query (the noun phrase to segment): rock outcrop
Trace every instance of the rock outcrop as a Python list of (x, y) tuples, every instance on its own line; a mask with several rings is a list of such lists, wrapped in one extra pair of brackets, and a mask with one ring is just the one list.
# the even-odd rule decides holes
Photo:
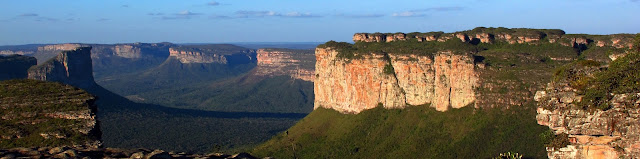
[(408, 105), (421, 105), (428, 104), (440, 111), (447, 111), (449, 107), (458, 108), (473, 104), (475, 100), (474, 88), (477, 84), (477, 75), (474, 69), (473, 59), (467, 55), (460, 55), (449, 52), (439, 52), (432, 56), (381, 54), (364, 55), (360, 58), (348, 59), (337, 57), (339, 53), (335, 48), (324, 48), (318, 47), (316, 51), (316, 79), (314, 83), (315, 102), (314, 108), (325, 107), (345, 113), (356, 113), (379, 106), (387, 108), (402, 108)]
[(213, 45), (182, 46), (170, 48), (170, 58), (174, 58), (185, 64), (190, 63), (204, 63), (227, 64), (242, 63), (246, 63), (250, 61), (255, 61), (255, 50), (253, 50), (233, 45), (223, 44), (215, 44)]
[(29, 77), (27, 72), (30, 67), (36, 65), (37, 61), (35, 58), (27, 56), (17, 55), (12, 55), (8, 56), (0, 56), (0, 68), (0, 80), (14, 79), (19, 78), (25, 78)]
[(257, 62), (256, 74), (262, 76), (280, 76), (282, 75), (289, 76), (293, 78), (313, 82), (315, 77), (315, 56), (312, 50), (304, 50), (282, 49), (259, 49), (256, 56)]
[(453, 33), (431, 32), (427, 33), (411, 33), (407, 34), (401, 33), (356, 33), (353, 37), (353, 42), (386, 42), (401, 41), (411, 39), (415, 39), (421, 42), (435, 41), (442, 42), (452, 39), (458, 39), (464, 42), (476, 42), (484, 43), (505, 42), (511, 44), (522, 44), (526, 43), (533, 44), (537, 44), (541, 42), (558, 43), (566, 46), (577, 47), (581, 45), (585, 46), (591, 43), (596, 43), (596, 45), (601, 47), (632, 48), (634, 35), (630, 34), (598, 35), (565, 34), (565, 31), (554, 29), (532, 29), (516, 28), (512, 29), (502, 28), (488, 28), (480, 27), (472, 30), (464, 31)]
[(91, 47), (80, 47), (70, 51), (62, 51), (55, 57), (50, 60), (30, 69), (29, 68), (28, 78), (38, 80), (59, 82), (86, 89), (90, 88), (96, 85), (94, 81), (91, 56)]
[(68, 43), (69, 44), (64, 44), (48, 45), (40, 47), (38, 47), (38, 51), (64, 51), (73, 50), (79, 47), (80, 47), (84, 46), (80, 44), (76, 44)]
[(0, 158), (79, 158), (120, 158), (143, 159), (188, 159), (201, 158), (224, 159), (256, 159), (258, 158), (246, 153), (240, 153), (232, 155), (220, 153), (200, 154), (196, 154), (184, 152), (174, 152), (172, 151), (168, 152), (164, 150), (134, 149), (103, 148), (81, 147), (58, 146), (60, 147), (46, 147), (24, 148), (0, 149)]
[(206, 53), (194, 51), (180, 51), (176, 50), (172, 47), (170, 50), (170, 57), (173, 57), (177, 59), (182, 63), (213, 63), (226, 64), (227, 60), (225, 56), (223, 55)]
[(3, 124), (0, 128), (0, 148), (19, 146), (42, 146), (46, 145), (53, 146), (66, 145), (68, 146), (79, 145), (96, 148), (101, 145), (101, 133), (99, 127), (99, 123), (96, 117), (97, 108), (95, 104), (95, 97), (83, 90), (67, 85), (57, 83), (22, 79), (24, 80), (9, 80), (0, 82), (0, 124)]
[(601, 110), (589, 111), (576, 108), (576, 104), (582, 100), (582, 96), (577, 94), (574, 89), (564, 84), (550, 84), (545, 90), (536, 92), (535, 100), (539, 101), (540, 106), (537, 110), (538, 114), (536, 117), (538, 124), (547, 126), (553, 130), (556, 134), (564, 133), (569, 135), (570, 145), (559, 149), (547, 148), (549, 158), (617, 158), (621, 157), (626, 158), (632, 158), (640, 156), (640, 127), (636, 126), (640, 124), (640, 93), (624, 94), (617, 94), (609, 101), (612, 108), (607, 110)]

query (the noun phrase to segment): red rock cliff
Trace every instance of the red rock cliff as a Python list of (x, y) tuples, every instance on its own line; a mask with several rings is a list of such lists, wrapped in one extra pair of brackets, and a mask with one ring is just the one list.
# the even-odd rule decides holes
[[(316, 79), (314, 83), (315, 103), (314, 108), (323, 107), (337, 110), (344, 113), (358, 113), (364, 110), (373, 108), (381, 104), (384, 108), (402, 108), (408, 105), (419, 105), (428, 104), (440, 111), (447, 111), (449, 107), (458, 108), (473, 104), (475, 100), (475, 95), (473, 91), (477, 84), (477, 74), (474, 69), (473, 59), (465, 55), (458, 55), (447, 52), (439, 52), (432, 57), (412, 55), (383, 55), (375, 54), (365, 55), (361, 58), (351, 59), (336, 58), (338, 52), (331, 48), (316, 48)], [(385, 71), (385, 67), (393, 67), (393, 72)]]

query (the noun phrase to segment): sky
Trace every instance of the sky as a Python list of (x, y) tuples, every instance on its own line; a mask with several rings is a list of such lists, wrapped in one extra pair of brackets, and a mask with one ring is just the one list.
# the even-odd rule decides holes
[(393, 0), (215, 0), (0, 0), (0, 45), (71, 43), (100, 43), (104, 44), (142, 42), (206, 43), (259, 42), (323, 42), (331, 40), (350, 42), (353, 34), (360, 32), (422, 32), (439, 31), (450, 32), (468, 30), (481, 26), (488, 27), (564, 29), (567, 33), (604, 34), (627, 33), (640, 33), (640, 0)]

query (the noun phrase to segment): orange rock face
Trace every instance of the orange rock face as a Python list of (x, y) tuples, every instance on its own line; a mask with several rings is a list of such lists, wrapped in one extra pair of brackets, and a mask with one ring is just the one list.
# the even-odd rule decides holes
[(310, 53), (302, 53), (290, 51), (277, 50), (269, 49), (259, 49), (256, 56), (257, 58), (257, 69), (256, 74), (262, 76), (275, 76), (284, 75), (291, 76), (292, 78), (304, 80), (313, 82), (315, 77), (315, 70), (311, 67), (315, 62), (315, 58), (314, 54)]
[[(390, 61), (382, 55), (366, 55), (358, 59), (342, 59), (334, 57), (339, 53), (330, 48), (316, 48), (316, 79), (314, 83), (315, 101), (315, 108), (323, 107), (337, 110), (344, 113), (357, 113), (381, 105), (386, 108), (402, 108), (408, 105), (419, 105), (428, 104), (440, 111), (446, 111), (449, 107), (460, 108), (474, 103), (475, 97), (473, 89), (477, 84), (477, 78), (471, 58), (460, 55), (453, 55), (447, 52), (438, 53), (435, 57), (408, 55), (397, 55), (389, 54)], [(393, 67), (394, 72), (385, 71), (385, 67)]]
[(73, 49), (77, 48), (82, 46), (79, 44), (58, 44), (56, 45), (47, 45), (42, 47), (38, 47), (38, 51), (64, 51), (75, 50)]
[(118, 56), (126, 58), (140, 58), (142, 54), (141, 53), (141, 49), (133, 46), (131, 45), (116, 45), (114, 48), (114, 53), (117, 57)]
[[(607, 110), (596, 110), (591, 112), (583, 109), (577, 109), (575, 104), (581, 101), (582, 97), (578, 95), (569, 87), (563, 87), (568, 89), (563, 89), (561, 85), (556, 86), (550, 85), (543, 91), (538, 91), (534, 99), (539, 102), (536, 119), (539, 125), (547, 126), (557, 134), (562, 133), (568, 134), (570, 143), (567, 147), (557, 149), (547, 148), (549, 158), (555, 159), (576, 158), (591, 158), (596, 159), (621, 158), (638, 158), (640, 155), (640, 128), (636, 126), (640, 121), (640, 110), (638, 107), (640, 103), (640, 93), (615, 94), (612, 99), (608, 101), (611, 108)], [(548, 108), (554, 108), (549, 111)]]

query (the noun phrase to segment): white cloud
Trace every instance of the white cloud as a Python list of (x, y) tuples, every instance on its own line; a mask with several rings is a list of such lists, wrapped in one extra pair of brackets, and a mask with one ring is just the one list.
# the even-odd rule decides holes
[(416, 12), (408, 11), (405, 12), (395, 13), (392, 14), (392, 16), (397, 17), (421, 17), (426, 16), (425, 14)]
[(207, 5), (212, 6), (216, 6), (220, 5), (220, 3), (215, 1), (210, 1), (212, 2), (208, 2)]
[[(168, 16), (164, 16), (161, 18), (167, 20), (180, 19), (191, 19), (197, 16), (202, 15), (202, 13), (196, 13), (187, 10)], [(155, 15), (163, 15), (160, 13), (156, 14)], [(154, 15), (155, 14), (151, 13), (150, 15)]]
[(289, 17), (300, 18), (304, 18), (323, 17), (318, 15), (314, 15), (310, 13), (291, 12), (284, 14), (279, 13), (272, 11), (238, 11), (234, 14), (236, 14), (235, 18), (243, 18), (262, 17)]

